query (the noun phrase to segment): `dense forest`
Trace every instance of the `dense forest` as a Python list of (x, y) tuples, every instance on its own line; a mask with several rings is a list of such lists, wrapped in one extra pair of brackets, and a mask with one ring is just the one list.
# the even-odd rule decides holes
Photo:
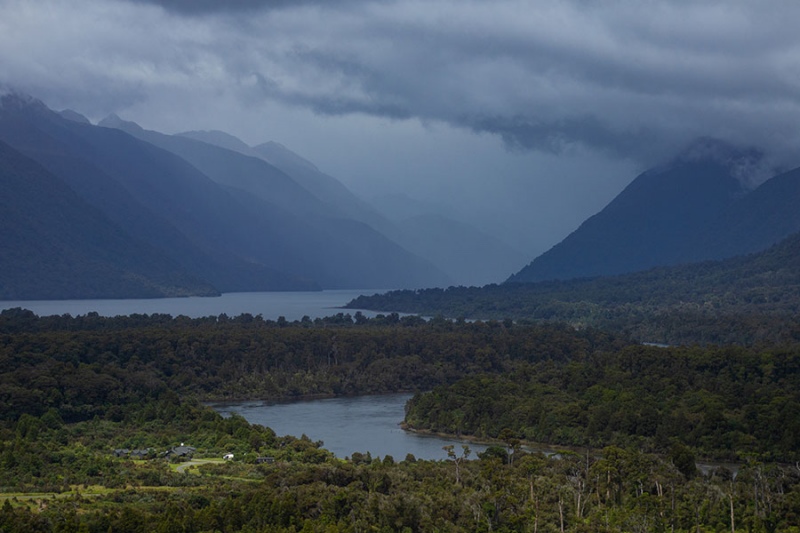
[(26, 413), (39, 416), (53, 406), (70, 422), (97, 416), (166, 389), (207, 400), (292, 398), (424, 390), (479, 372), (505, 372), (520, 362), (552, 359), (564, 362), (599, 351), (614, 351), (630, 343), (622, 338), (594, 330), (578, 331), (559, 325), (522, 327), (496, 322), (462, 323), (391, 315), (368, 319), (357, 313), (354, 318), (344, 314), (314, 321), (268, 321), (249, 315), (193, 319), (163, 315), (106, 318), (98, 316), (38, 318), (28, 311), (11, 310), (0, 313), (0, 413), (9, 418)]
[[(18, 308), (0, 313), (0, 531), (527, 531), (795, 531), (800, 517), (800, 470), (796, 466), (798, 443), (798, 346), (660, 348), (641, 346), (619, 335), (561, 325), (528, 325), (506, 321), (469, 322), (382, 315), (370, 320), (360, 314), (291, 322), (244, 315), (193, 319), (163, 315), (42, 317)], [(447, 447), (448, 461), (431, 461), (357, 453), (338, 459), (305, 437), (285, 437), (236, 416), (225, 419), (199, 402), (224, 398), (283, 398), (396, 391), (420, 390), (409, 406), (407, 423), (417, 428), (491, 438), (497, 443), (476, 457), (467, 447)], [(526, 451), (530, 439), (583, 447), (551, 456)], [(695, 460), (701, 456), (739, 460), (735, 468), (696, 469)], [(192, 462), (164, 454), (182, 442), (194, 448)], [(125, 450), (144, 450), (144, 457), (133, 459)], [(233, 461), (221, 461), (224, 453), (234, 453)]]
[[(800, 471), (794, 466), (749, 461), (734, 472), (720, 467), (704, 475), (686, 468), (679, 452), (674, 461), (631, 449), (606, 447), (597, 456), (565, 453), (553, 457), (496, 447), (474, 458), (468, 447), (449, 449), (449, 460), (431, 461), (356, 453), (349, 459), (336, 459), (308, 439), (275, 436), (272, 432), (235, 417), (226, 420), (196, 404), (164, 398), (141, 405), (147, 422), (130, 423), (96, 420), (63, 425), (54, 413), (42, 418), (26, 417), (3, 431), (2, 467), (5, 476), (0, 513), (0, 530), (27, 532), (188, 532), (221, 531), (275, 532), (438, 531), (735, 531), (795, 531), (800, 515)], [(110, 448), (125, 443), (157, 446), (189, 437), (204, 453), (190, 463), (174, 464), (165, 459), (134, 460), (111, 455)], [(212, 459), (233, 449), (237, 459), (228, 462)], [(268, 454), (273, 461), (259, 464), (256, 457)]]
[(409, 403), (406, 421), (410, 427), (448, 433), (506, 440), (543, 442), (596, 448), (611, 445), (634, 446), (645, 451), (666, 454), (676, 445), (719, 460), (743, 461), (748, 457), (758, 457), (762, 460), (797, 461), (800, 457), (800, 351), (785, 349), (754, 350), (741, 348), (669, 348), (629, 346), (619, 352), (594, 354), (586, 359), (574, 358), (565, 364), (542, 361), (519, 365), (510, 373), (473, 376), (416, 396)]
[(540, 322), (565, 322), (577, 327), (590, 326), (621, 333), (641, 341), (671, 344), (770, 343), (791, 343), (800, 341), (800, 331), (796, 319), (800, 304), (800, 234), (796, 234), (764, 252), (724, 260), (661, 268), (625, 275), (533, 283), (509, 283), (480, 287), (452, 287), (445, 289), (406, 290), (359, 297), (346, 306), (355, 309), (391, 310), (401, 312), (485, 319), (510, 319)]

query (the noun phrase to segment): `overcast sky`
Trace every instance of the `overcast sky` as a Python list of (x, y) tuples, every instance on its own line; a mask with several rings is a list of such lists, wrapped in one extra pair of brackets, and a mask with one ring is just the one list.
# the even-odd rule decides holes
[(72, 108), (97, 121), (112, 111), (147, 128), (172, 133), (192, 129), (222, 129), (252, 144), (274, 139), (306, 157), (365, 197), (390, 192), (426, 199), (507, 238), (532, 256), (552, 245), (614, 197), (639, 171), (658, 163), (697, 136), (712, 136), (765, 149), (780, 165), (799, 165), (794, 153), (800, 134), (800, 2), (733, 0), (612, 1), (566, 0), (515, 1), (215, 0), (0, 0), (0, 82), (38, 97), (54, 109)]

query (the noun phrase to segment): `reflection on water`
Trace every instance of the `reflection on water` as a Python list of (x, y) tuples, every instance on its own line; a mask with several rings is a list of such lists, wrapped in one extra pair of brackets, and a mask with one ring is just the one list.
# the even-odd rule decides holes
[[(372, 396), (337, 398), (287, 403), (269, 404), (262, 402), (248, 402), (210, 405), (225, 416), (236, 412), (250, 422), (270, 427), (279, 435), (306, 435), (313, 440), (323, 440), (325, 448), (331, 451), (338, 457), (349, 457), (355, 452), (370, 452), (373, 457), (390, 455), (397, 460), (403, 460), (409, 453), (420, 459), (446, 459), (446, 453), (441, 447), (452, 443), (457, 451), (461, 451), (460, 441), (432, 436), (424, 436), (404, 431), (398, 426), (404, 417), (404, 407), (411, 394), (404, 393)], [(486, 449), (485, 445), (467, 443), (472, 451), (471, 457)]]

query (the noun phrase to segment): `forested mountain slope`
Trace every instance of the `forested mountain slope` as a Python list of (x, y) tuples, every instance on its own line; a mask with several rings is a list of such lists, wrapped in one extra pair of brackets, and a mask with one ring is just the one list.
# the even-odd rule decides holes
[(152, 245), (188, 271), (208, 281), (221, 291), (302, 289), (319, 288), (314, 282), (276, 269), (267, 260), (275, 251), (267, 251), (268, 222), (262, 213), (240, 203), (229, 193), (181, 158), (116, 130), (101, 128), (64, 119), (35, 99), (14, 94), (3, 96), (0, 111), (0, 138), (29, 157), (39, 162), (53, 174), (62, 179), (82, 198), (98, 209), (123, 230), (138, 240)]
[[(703, 140), (668, 164), (642, 173), (605, 208), (587, 220), (575, 231), (509, 279), (515, 282), (530, 282), (628, 273), (658, 266), (672, 265), (685, 261), (687, 242), (706, 229), (722, 213), (746, 192), (735, 174), (741, 162), (759, 158), (757, 153), (741, 152), (712, 140)], [(715, 259), (723, 257), (709, 252), (701, 259)]]
[(395, 291), (370, 297), (362, 296), (349, 303), (347, 307), (356, 308), (475, 318), (508, 318), (544, 321), (566, 321), (578, 326), (593, 325), (630, 333), (640, 340), (672, 343), (711, 342), (729, 342), (748, 343), (759, 341), (792, 342), (800, 338), (795, 316), (800, 308), (800, 233), (796, 233), (765, 251), (735, 258), (671, 267), (662, 267), (625, 275), (534, 283), (508, 283), (477, 288), (456, 287), (413, 291)]
[(709, 226), (688, 240), (685, 260), (707, 259), (711, 257), (730, 257), (762, 250), (800, 230), (800, 169), (794, 169), (771, 178), (723, 210)]
[(44, 299), (118, 297), (155, 297), (218, 294), (214, 287), (192, 276), (154, 248), (137, 241), (114, 224), (99, 210), (91, 206), (64, 183), (37, 163), (0, 141), (0, 251), (0, 299)]
[(429, 263), (407, 251), (364, 224), (343, 218), (281, 171), (263, 161), (190, 139), (152, 134), (153, 138), (174, 142), (191, 161), (116, 129), (94, 126), (82, 120), (66, 119), (31, 97), (11, 93), (3, 96), (0, 108), (0, 138), (47, 169), (131, 238), (149, 246), (189, 273), (220, 291), (295, 290), (338, 288), (417, 287), (447, 282), (445, 276)]

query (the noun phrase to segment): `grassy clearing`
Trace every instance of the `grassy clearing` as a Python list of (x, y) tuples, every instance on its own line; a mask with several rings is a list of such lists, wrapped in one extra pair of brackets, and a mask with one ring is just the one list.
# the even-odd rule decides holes
[(207, 459), (193, 459), (189, 461), (181, 463), (170, 463), (169, 465), (170, 469), (176, 472), (186, 472), (196, 474), (198, 474), (197, 467), (204, 464), (222, 463), (224, 459), (212, 458)]
[(107, 495), (118, 491), (128, 489), (112, 489), (99, 485), (92, 485), (84, 487), (83, 485), (72, 485), (68, 491), (60, 492), (20, 492), (0, 493), (0, 504), (8, 501), (13, 505), (26, 506), (33, 508), (45, 508), (47, 500), (66, 499), (77, 497), (94, 497)]

